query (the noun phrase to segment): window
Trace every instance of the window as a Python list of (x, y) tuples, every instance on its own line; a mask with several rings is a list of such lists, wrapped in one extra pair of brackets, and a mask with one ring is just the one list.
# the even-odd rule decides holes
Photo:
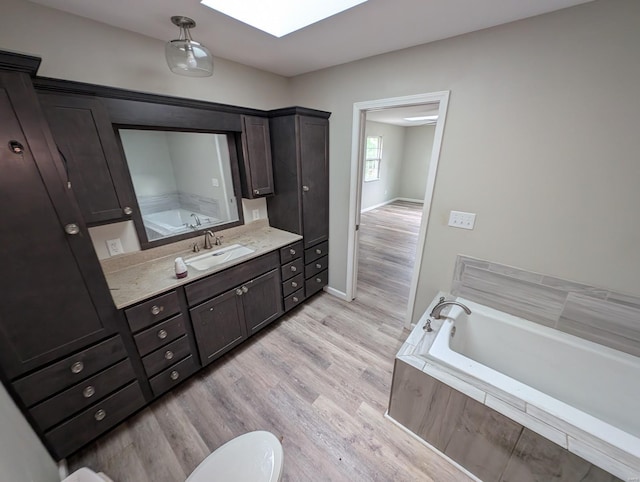
[(378, 180), (380, 179), (380, 163), (382, 159), (382, 136), (367, 136), (366, 139), (365, 153), (364, 170), (364, 181), (366, 182)]

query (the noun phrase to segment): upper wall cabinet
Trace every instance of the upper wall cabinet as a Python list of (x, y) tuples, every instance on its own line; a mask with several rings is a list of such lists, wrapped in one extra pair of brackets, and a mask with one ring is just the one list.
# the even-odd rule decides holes
[(59, 151), (65, 163), (72, 189), (80, 206), (85, 222), (93, 224), (129, 219), (134, 205), (125, 165), (107, 112), (100, 100), (94, 97), (40, 92), (38, 95)]
[(243, 197), (250, 199), (270, 195), (274, 193), (269, 122), (268, 118), (242, 115), (242, 141), (243, 161), (240, 166), (241, 170)]

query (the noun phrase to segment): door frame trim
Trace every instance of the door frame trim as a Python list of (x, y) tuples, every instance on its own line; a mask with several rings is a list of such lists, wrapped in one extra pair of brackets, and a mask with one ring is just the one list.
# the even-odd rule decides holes
[(427, 230), (430, 219), (431, 208), (445, 125), (450, 91), (440, 91), (436, 92), (358, 102), (353, 104), (352, 143), (351, 156), (351, 180), (349, 204), (349, 218), (347, 248), (346, 299), (350, 301), (356, 297), (357, 269), (357, 244), (356, 227), (359, 221), (362, 192), (364, 132), (367, 111), (411, 106), (423, 104), (438, 103), (438, 119), (436, 124), (432, 151), (427, 178), (422, 218), (417, 244), (416, 255), (409, 296), (405, 326), (410, 329), (413, 316)]

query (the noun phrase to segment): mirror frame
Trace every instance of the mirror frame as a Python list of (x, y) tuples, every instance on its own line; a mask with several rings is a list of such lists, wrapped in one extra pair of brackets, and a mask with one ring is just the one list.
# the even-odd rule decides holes
[[(131, 216), (139, 241), (141, 249), (144, 250), (204, 235), (206, 230), (222, 230), (242, 225), (244, 224), (242, 201), (242, 194), (239, 167), (239, 161), (240, 133), (228, 131), (219, 131), (196, 129), (192, 129), (170, 126), (153, 126), (143, 125), (113, 124), (114, 131), (126, 170), (128, 186), (133, 195), (134, 211)], [(119, 129), (130, 129), (154, 131), (204, 133), (225, 135), (227, 139), (231, 172), (232, 177), (233, 191), (237, 201), (238, 215), (238, 220), (216, 226), (212, 228), (205, 228), (152, 241), (148, 240), (129, 167), (119, 133)]]

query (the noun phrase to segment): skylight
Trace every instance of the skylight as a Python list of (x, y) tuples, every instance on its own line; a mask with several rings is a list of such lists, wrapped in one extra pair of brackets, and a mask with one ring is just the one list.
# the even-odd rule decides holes
[(202, 4), (276, 37), (281, 37), (356, 6), (368, 0), (234, 0), (201, 0)]

